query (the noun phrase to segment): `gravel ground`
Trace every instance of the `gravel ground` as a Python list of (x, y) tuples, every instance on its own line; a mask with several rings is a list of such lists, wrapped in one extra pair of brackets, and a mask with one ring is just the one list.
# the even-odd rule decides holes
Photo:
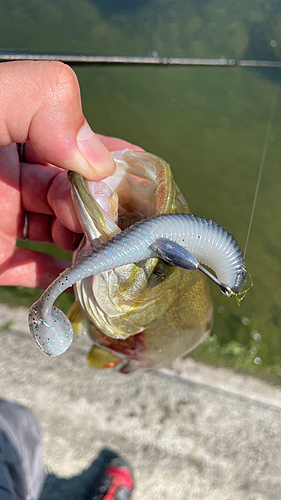
[(23, 404), (32, 409), (41, 424), (44, 443), (44, 464), (48, 474), (41, 500), (80, 500), (85, 498), (85, 490), (99, 463), (95, 461), (101, 452), (108, 448), (127, 459), (133, 467), (136, 483), (133, 500), (269, 500), (281, 500), (281, 390), (249, 376), (235, 374), (231, 370), (208, 367), (191, 359), (176, 361), (169, 370), (137, 372), (127, 376), (111, 370), (96, 372), (87, 368), (84, 356), (91, 342), (85, 337), (76, 343), (60, 358), (50, 359), (40, 353), (31, 340), (27, 324), (27, 308), (12, 309), (0, 304), (0, 338), (1, 348), (0, 395)]

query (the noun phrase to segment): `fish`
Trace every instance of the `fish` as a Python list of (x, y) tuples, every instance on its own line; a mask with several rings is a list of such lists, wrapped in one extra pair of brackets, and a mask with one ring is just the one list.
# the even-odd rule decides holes
[[(40, 350), (50, 356), (59, 356), (70, 346), (73, 338), (87, 331), (93, 342), (93, 346), (87, 356), (89, 366), (96, 369), (118, 367), (125, 374), (140, 368), (158, 368), (166, 366), (179, 356), (188, 353), (209, 336), (213, 321), (213, 307), (207, 277), (216, 282), (226, 296), (237, 295), (243, 288), (247, 275), (243, 254), (237, 242), (228, 231), (209, 219), (191, 214), (187, 202), (174, 180), (169, 164), (157, 156), (147, 152), (124, 150), (112, 153), (116, 166), (115, 174), (102, 181), (91, 183), (75, 172), (68, 173), (75, 208), (84, 232), (84, 237), (74, 254), (72, 267), (65, 270), (46, 290), (41, 297), (30, 309), (29, 320), (31, 334)], [(69, 319), (53, 304), (59, 294), (73, 284), (76, 300), (68, 314)], [(202, 263), (213, 269), (217, 277), (207, 270)]]

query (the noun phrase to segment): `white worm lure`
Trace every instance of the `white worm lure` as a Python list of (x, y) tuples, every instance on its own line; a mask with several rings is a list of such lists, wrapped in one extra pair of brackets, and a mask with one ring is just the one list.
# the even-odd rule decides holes
[[(125, 265), (138, 262), (157, 256), (169, 263), (191, 270), (199, 269), (219, 285), (223, 293), (228, 296), (240, 294), (247, 276), (243, 254), (239, 245), (232, 235), (225, 229), (209, 219), (189, 214), (163, 214), (137, 222), (67, 269), (46, 289), (38, 301), (30, 308), (29, 319), (30, 332), (39, 349), (44, 353), (53, 357), (58, 356), (65, 352), (71, 344), (73, 337), (72, 325), (64, 313), (53, 305), (55, 301), (62, 292), (84, 278)], [(201, 265), (207, 265), (216, 273), (217, 278)]]

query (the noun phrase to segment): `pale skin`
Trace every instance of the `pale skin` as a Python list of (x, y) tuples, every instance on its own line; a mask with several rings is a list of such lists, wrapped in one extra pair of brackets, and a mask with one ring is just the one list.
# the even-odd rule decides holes
[[(79, 86), (75, 73), (67, 66), (58, 62), (17, 62), (0, 64), (0, 285), (11, 285), (44, 288), (69, 264), (41, 253), (16, 247), (16, 241), (23, 236), (24, 211), (28, 213), (28, 240), (54, 242), (67, 250), (74, 250), (81, 237), (81, 228), (73, 208), (66, 172), (69, 169), (80, 173), (90, 180), (100, 180), (114, 172), (114, 163), (108, 150), (120, 150), (126, 148), (137, 150), (142, 149), (123, 140), (94, 134), (89, 127), (83, 114)], [(25, 163), (20, 162), (16, 143), (25, 143)]]

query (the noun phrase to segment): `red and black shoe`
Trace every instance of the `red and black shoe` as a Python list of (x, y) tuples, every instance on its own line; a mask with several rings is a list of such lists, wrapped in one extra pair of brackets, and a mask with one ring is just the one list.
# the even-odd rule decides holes
[(133, 474), (129, 465), (120, 457), (118, 456), (109, 461), (105, 466), (99, 478), (98, 482), (94, 486), (94, 490), (90, 500), (130, 500), (134, 486)]

